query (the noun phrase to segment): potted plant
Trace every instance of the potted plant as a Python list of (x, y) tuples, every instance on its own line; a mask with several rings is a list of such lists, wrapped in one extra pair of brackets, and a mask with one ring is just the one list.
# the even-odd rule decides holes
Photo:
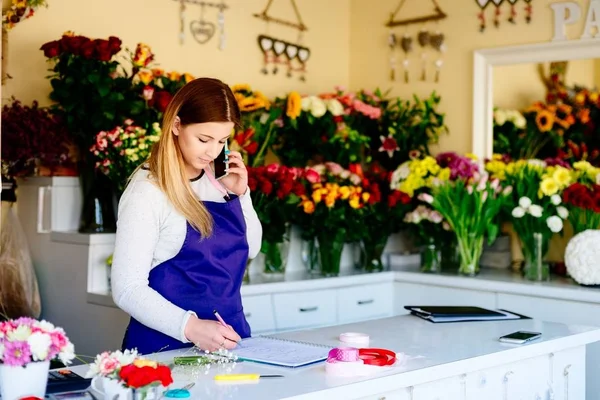
[(67, 365), (75, 358), (74, 347), (62, 329), (44, 320), (40, 321), (26, 317), (0, 322), (0, 393), (3, 399), (18, 399), (28, 396), (45, 397), (50, 361), (56, 359)]
[(170, 366), (143, 358), (135, 349), (122, 351), (106, 352), (97, 355), (86, 375), (87, 378), (92, 378), (92, 387), (104, 395), (108, 399), (118, 398), (124, 400), (130, 399), (135, 400), (143, 400), (148, 397), (153, 398), (158, 398), (156, 391), (159, 386), (166, 387), (173, 382)]

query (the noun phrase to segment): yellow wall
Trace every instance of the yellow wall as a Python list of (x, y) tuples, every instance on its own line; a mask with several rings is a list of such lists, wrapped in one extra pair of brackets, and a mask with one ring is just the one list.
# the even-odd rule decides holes
[[(546, 89), (542, 81), (539, 77), (537, 64), (520, 64), (518, 65), (511, 65), (494, 67), (493, 76), (494, 94), (494, 105), (500, 108), (511, 109), (522, 109), (530, 105), (536, 101), (543, 101), (546, 93)], [(567, 85), (580, 85), (591, 88), (596, 85), (598, 72), (596, 68), (600, 67), (598, 63), (600, 60), (591, 59), (589, 60), (575, 60), (569, 61), (565, 80)], [(546, 62), (543, 67), (547, 75), (549, 66)]]
[[(548, 4), (557, 1), (533, 1), (533, 20), (529, 25), (524, 22), (523, 2), (517, 2), (517, 24), (511, 25), (506, 20), (509, 8), (507, 2), (503, 2), (501, 26), (497, 30), (492, 23), (494, 7), (488, 7), (486, 11), (488, 26), (485, 33), (479, 33), (477, 14), (479, 9), (473, 0), (439, 0), (440, 7), (450, 16), (443, 21), (395, 28), (396, 35), (407, 33), (414, 37), (420, 28), (445, 33), (448, 50), (445, 55), (441, 80), (438, 84), (431, 82), (416, 81), (419, 53), (414, 53), (409, 57), (412, 65), (411, 81), (408, 85), (401, 81), (391, 82), (389, 78), (389, 50), (387, 43), (389, 29), (384, 24), (398, 4), (399, 0), (351, 0), (351, 20), (350, 87), (354, 89), (365, 87), (391, 88), (393, 94), (406, 97), (414, 93), (424, 97), (435, 89), (442, 97), (441, 111), (446, 111), (450, 134), (441, 139), (439, 146), (445, 150), (466, 152), (471, 150), (472, 124), (472, 93), (473, 51), (484, 48), (544, 42), (549, 42), (553, 34), (553, 14)], [(408, 0), (401, 10), (405, 18), (429, 13), (432, 9), (431, 0)], [(567, 29), (567, 36), (571, 39), (579, 38), (583, 25), (581, 21)], [(583, 10), (587, 9), (588, 0), (578, 0)], [(396, 54), (400, 60), (403, 56), (402, 51), (397, 47)], [(428, 50), (429, 60), (434, 56), (434, 50)], [(414, 50), (421, 51), (415, 41)]]
[[(297, 0), (302, 17), (309, 30), (305, 32), (303, 42), (312, 52), (308, 65), (307, 81), (303, 83), (296, 78), (287, 78), (283, 72), (267, 76), (261, 74), (262, 56), (257, 44), (257, 34), (266, 33), (266, 24), (251, 15), (262, 11), (267, 0), (227, 0), (230, 7), (225, 13), (227, 40), (227, 48), (222, 52), (217, 49), (217, 34), (205, 45), (195, 43), (187, 30), (187, 41), (183, 46), (178, 43), (179, 21), (179, 2), (171, 0), (49, 0), (50, 7), (41, 10), (32, 18), (16, 26), (9, 34), (9, 61), (7, 70), (14, 78), (3, 87), (3, 102), (12, 95), (26, 102), (37, 99), (43, 104), (48, 103), (49, 84), (45, 77), (47, 68), (40, 47), (45, 42), (59, 38), (66, 29), (91, 37), (106, 37), (113, 35), (120, 37), (126, 46), (133, 50), (139, 41), (151, 45), (161, 68), (191, 73), (197, 76), (215, 76), (231, 84), (245, 82), (271, 96), (292, 90), (308, 93), (330, 90), (336, 85), (349, 85), (349, 34), (350, 12), (348, 0)], [(294, 15), (290, 0), (275, 0), (269, 14), (293, 20)], [(297, 39), (297, 30), (270, 23), (269, 34), (294, 43)], [(200, 6), (188, 5), (187, 18), (199, 19)], [(204, 18), (216, 23), (216, 10), (206, 8)]]

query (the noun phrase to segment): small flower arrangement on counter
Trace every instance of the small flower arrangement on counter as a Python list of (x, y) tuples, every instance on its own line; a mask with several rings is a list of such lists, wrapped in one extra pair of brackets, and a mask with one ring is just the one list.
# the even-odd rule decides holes
[(106, 397), (111, 399), (117, 396), (125, 396), (121, 398), (126, 398), (132, 392), (142, 400), (150, 396), (150, 393), (155, 392), (158, 387), (168, 387), (173, 381), (170, 366), (143, 358), (135, 349), (129, 350), (124, 351), (104, 352), (96, 356), (95, 362), (91, 364), (85, 378), (93, 378), (92, 385), (95, 388), (95, 381), (101, 378), (103, 391)]
[(28, 317), (21, 318), (0, 322), (0, 394), (3, 399), (17, 399), (27, 396), (45, 397), (50, 361), (57, 359), (67, 366), (75, 358), (74, 347), (62, 328), (58, 327), (47, 321), (43, 320), (39, 321)]

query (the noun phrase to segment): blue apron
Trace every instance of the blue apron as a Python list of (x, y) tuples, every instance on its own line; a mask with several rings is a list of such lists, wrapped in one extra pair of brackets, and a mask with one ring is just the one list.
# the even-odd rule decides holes
[[(169, 301), (185, 310), (194, 311), (200, 319), (216, 319), (212, 311), (216, 309), (226, 322), (243, 338), (251, 336), (251, 331), (243, 311), (240, 290), (247, 262), (249, 249), (246, 237), (246, 225), (239, 198), (231, 194), (231, 199), (223, 203), (217, 202), (204, 202), (214, 221), (212, 236), (202, 240), (199, 232), (186, 222), (186, 236), (182, 247), (177, 255), (152, 269), (149, 275), (149, 286)], [(138, 352), (147, 354), (193, 346), (193, 343), (185, 343), (146, 326), (131, 317), (123, 342), (123, 349), (137, 348)], [(217, 181), (208, 173), (214, 185)]]

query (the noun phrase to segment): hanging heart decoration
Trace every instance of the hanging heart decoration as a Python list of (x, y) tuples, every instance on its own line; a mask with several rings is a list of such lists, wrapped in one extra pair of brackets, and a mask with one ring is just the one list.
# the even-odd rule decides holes
[(501, 5), (504, 1), (505, 0), (492, 0), (492, 1), (497, 7)]
[(269, 37), (263, 35), (259, 35), (258, 38), (258, 42), (259, 46), (263, 52), (266, 52), (272, 49), (273, 45), (273, 39)]
[(430, 43), (432, 47), (438, 51), (442, 51), (442, 49), (444, 42), (444, 35), (443, 33), (439, 33), (437, 34), (431, 34), (430, 37)]
[(519, 0), (506, 0), (512, 5), (516, 4)]
[(403, 36), (400, 41), (400, 46), (405, 53), (408, 53), (412, 51), (413, 42), (413, 38), (409, 36)]
[(303, 63), (304, 63), (309, 59), (310, 55), (310, 50), (307, 48), (303, 47), (299, 47), (298, 50), (298, 59)]
[(423, 47), (424, 47), (428, 45), (430, 40), (430, 35), (428, 31), (425, 31), (423, 30), (419, 32), (417, 37), (419, 45)]
[(293, 59), (297, 56), (298, 52), (298, 48), (296, 45), (292, 44), (288, 44), (286, 48), (285, 53), (288, 59), (292, 60)]
[(275, 40), (273, 44), (273, 50), (277, 56), (283, 54), (286, 48), (286, 43), (280, 40)]
[(475, 0), (475, 1), (479, 7), (483, 10), (484, 9), (488, 6), (491, 1), (492, 0)]
[(201, 20), (195, 20), (190, 23), (190, 30), (194, 39), (200, 44), (204, 44), (208, 42), (212, 38), (214, 34), (216, 29), (214, 24), (210, 22)]

